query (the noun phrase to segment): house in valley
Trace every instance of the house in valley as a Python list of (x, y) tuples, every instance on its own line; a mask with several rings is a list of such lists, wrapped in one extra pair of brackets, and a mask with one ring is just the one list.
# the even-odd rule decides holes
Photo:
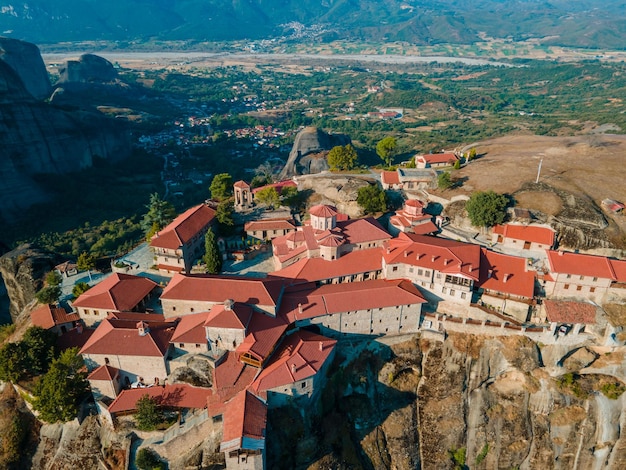
[(527, 250), (548, 250), (553, 248), (555, 244), (555, 231), (550, 226), (544, 225), (503, 224), (494, 226), (492, 232), (492, 242), (501, 244), (506, 247)]
[(296, 230), (294, 219), (276, 218), (274, 219), (264, 219), (252, 221), (245, 223), (244, 228), (247, 237), (263, 241), (271, 240), (277, 237), (286, 235)]
[(453, 166), (459, 159), (457, 155), (453, 153), (441, 153), (439, 154), (434, 154), (416, 155), (415, 158), (416, 167), (421, 169), (426, 168), (431, 168), (448, 167)]
[(181, 272), (189, 273), (194, 261), (204, 253), (204, 236), (214, 222), (216, 211), (205, 204), (200, 204), (189, 209), (177, 217), (162, 230), (156, 233), (150, 241), (150, 246), (154, 253), (159, 271), (165, 274), (171, 274)]
[(431, 215), (423, 213), (428, 204), (416, 199), (409, 199), (404, 204), (403, 208), (397, 211), (389, 220), (389, 232), (394, 236), (401, 232), (408, 233), (415, 233), (424, 235), (438, 232), (439, 228), (435, 224)]
[(33, 325), (52, 331), (59, 335), (69, 331), (76, 326), (82, 324), (80, 316), (76, 313), (67, 313), (64, 308), (51, 305), (43, 305), (32, 311), (30, 315), (31, 319)]

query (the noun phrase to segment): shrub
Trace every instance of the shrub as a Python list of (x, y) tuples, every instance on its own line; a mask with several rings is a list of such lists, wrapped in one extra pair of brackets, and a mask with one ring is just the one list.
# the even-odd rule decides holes
[(454, 470), (463, 470), (467, 468), (465, 464), (466, 460), (466, 450), (465, 446), (455, 450), (452, 449), (448, 451), (450, 457), (454, 465)]
[(166, 468), (165, 463), (163, 462), (155, 451), (149, 448), (141, 448), (138, 452), (136, 457), (135, 464), (140, 470), (165, 470)]
[(611, 383), (606, 383), (601, 386), (601, 392), (607, 397), (611, 399), (616, 400), (620, 396), (626, 391), (626, 387), (622, 384), (615, 382)]
[(489, 444), (485, 443), (480, 453), (476, 456), (475, 463), (477, 466), (481, 464), (486, 457), (489, 451)]
[(164, 417), (162, 412), (159, 408), (155, 399), (146, 394), (139, 399), (136, 404), (137, 410), (135, 418), (139, 430), (147, 431), (151, 431), (156, 429), (158, 425), (164, 421)]

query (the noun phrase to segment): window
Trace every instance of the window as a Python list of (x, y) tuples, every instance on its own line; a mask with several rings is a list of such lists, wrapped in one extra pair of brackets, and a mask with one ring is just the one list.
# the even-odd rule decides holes
[(447, 288), (445, 287), (442, 288), (442, 293), (445, 293), (443, 294), (447, 293)]
[(461, 294), (461, 299), (466, 299), (466, 294), (467, 293), (463, 292)]
[(422, 270), (424, 269), (418, 269), (418, 275), (422, 276), (424, 271)]
[(453, 289), (450, 290), (450, 295), (453, 296), (455, 295), (455, 290)]
[(584, 276), (582, 274), (580, 277), (580, 280), (584, 280)]
[(571, 277), (570, 273), (569, 275), (568, 273), (566, 276), (567, 279), (570, 279)]
[(410, 267), (409, 270), (410, 273), (413, 273), (414, 272), (414, 268), (412, 267)]
[(582, 286), (578, 285), (576, 288), (577, 291), (581, 291), (582, 290)]
[(565, 290), (568, 290), (569, 288), (569, 284), (565, 284), (564, 287)]
[(105, 365), (109, 365), (110, 363), (110, 361), (108, 357), (105, 357)]
[(190, 312), (194, 312), (194, 308), (192, 308), (194, 307), (190, 308)]
[(397, 265), (396, 267), (395, 265), (392, 269), (393, 272), (396, 272), (398, 269)]
[(196, 348), (200, 348), (202, 346), (198, 343), (196, 343), (195, 346)]
[(441, 277), (441, 273), (437, 273), (436, 277), (437, 279), (441, 279), (442, 275)]
[(303, 388), (306, 388), (307, 384), (307, 383), (305, 380), (303, 383), (302, 381), (301, 388), (305, 389)]
[(179, 343), (179, 347), (182, 348), (184, 348), (184, 343)]
[(595, 292), (595, 287), (591, 287), (590, 290), (591, 293)]
[(99, 311), (98, 310), (94, 310), (94, 314), (95, 316), (99, 316)]
[(176, 307), (174, 305), (172, 308), (172, 311), (176, 311)]
[(593, 280), (593, 282), (597, 282), (598, 278), (596, 277), (594, 277)]
[(425, 270), (424, 272), (425, 276), (430, 276), (430, 272), (429, 270)]

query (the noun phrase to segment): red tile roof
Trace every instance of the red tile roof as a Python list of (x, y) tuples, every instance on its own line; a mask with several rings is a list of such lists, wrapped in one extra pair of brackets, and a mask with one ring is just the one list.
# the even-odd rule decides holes
[(210, 208), (204, 204), (202, 204), (189, 209), (177, 217), (168, 225), (154, 236), (150, 242), (150, 246), (175, 250), (185, 244), (212, 223), (216, 213), (214, 209)]
[(202, 312), (200, 313), (186, 315), (182, 317), (176, 327), (171, 339), (171, 343), (192, 343), (207, 344), (206, 331), (204, 326), (207, 316), (207, 312)]
[(536, 271), (527, 271), (527, 260), (524, 258), (498, 253), (481, 248), (480, 277), (477, 287), (500, 293), (524, 297), (529, 299), (533, 299)]
[(265, 391), (277, 387), (290, 384), (309, 378), (317, 373), (331, 354), (337, 341), (304, 330), (300, 330), (286, 337), (280, 347), (272, 357), (271, 361), (265, 366), (253, 384), (254, 392)]
[(609, 261), (612, 267), (615, 274), (615, 280), (620, 283), (626, 283), (626, 260), (618, 260), (610, 259)]
[(116, 368), (109, 365), (102, 365), (91, 372), (87, 378), (89, 380), (109, 381), (113, 381), (115, 377), (119, 374), (120, 370)]
[(72, 329), (64, 333), (57, 338), (57, 346), (59, 350), (63, 351), (70, 348), (82, 348), (94, 333), (96, 329), (86, 328), (79, 326)]
[(250, 322), (252, 315), (252, 307), (239, 303), (235, 303), (229, 310), (226, 306), (221, 304), (217, 304), (212, 307), (209, 313), (205, 318), (204, 326), (209, 327), (220, 328), (241, 329), (245, 330)]
[(373, 272), (381, 270), (382, 260), (382, 248), (372, 248), (374, 249), (357, 250), (343, 255), (338, 259), (330, 261), (319, 258), (303, 259), (281, 270), (270, 273), (273, 276), (306, 281), (311, 282), (339, 277), (354, 275), (366, 272)]
[(257, 358), (260, 362), (264, 362), (272, 352), (289, 325), (283, 317), (271, 317), (262, 313), (257, 312), (253, 312), (252, 317), (247, 329), (247, 334), (243, 342), (237, 347), (236, 351), (240, 356), (246, 353), (251, 354)]
[[(214, 406), (217, 406), (225, 401), (227, 401), (241, 391), (247, 389), (253, 381), (260, 370), (254, 367), (241, 363), (238, 359), (238, 355), (233, 351), (229, 351), (221, 362), (216, 366), (213, 374), (214, 386), (216, 393), (213, 398), (209, 400), (209, 408), (212, 410)], [(211, 411), (212, 416), (216, 415)]]
[(560, 251), (546, 250), (547, 252), (550, 269), (553, 273), (558, 273), (596, 277), (606, 279), (617, 280), (610, 260), (606, 257)]
[(384, 184), (395, 185), (400, 184), (400, 179), (397, 171), (382, 171), (381, 174), (381, 182)]
[(275, 188), (279, 195), (280, 195), (283, 188), (288, 187), (296, 187), (297, 189), (297, 183), (296, 183), (292, 180), (287, 180), (279, 182), (270, 184), (255, 188), (252, 191), (253, 195), (260, 191), (264, 189), (272, 187)]
[(206, 407), (208, 397), (213, 393), (211, 389), (193, 386), (188, 384), (174, 384), (163, 386), (156, 386), (126, 390), (123, 390), (111, 404), (107, 410), (111, 413), (115, 413), (132, 411), (136, 410), (136, 404), (139, 399), (146, 395), (154, 398), (159, 406), (174, 408), (192, 408), (201, 409)]
[(266, 305), (273, 306), (277, 304), (282, 290), (282, 281), (275, 279), (212, 275), (207, 274), (197, 275), (191, 275), (175, 274), (169, 283), (164, 289), (160, 299), (190, 300), (220, 303), (227, 299), (251, 305)]
[(225, 405), (223, 417), (223, 433), (221, 451), (240, 448), (244, 443), (244, 438), (249, 438), (257, 440), (264, 440), (267, 416), (267, 405), (261, 400), (248, 391), (242, 391), (229, 402)]
[(296, 227), (291, 219), (265, 219), (261, 220), (258, 220), (245, 223), (244, 229), (247, 233), (249, 231), (266, 230), (295, 230)]
[[(130, 320), (120, 320), (113, 318), (107, 318), (100, 323), (94, 333), (80, 350), (80, 354), (111, 354), (123, 356), (135, 356), (164, 357), (169, 347), (170, 341), (175, 329), (176, 321), (154, 322), (137, 322)], [(147, 323), (149, 332), (143, 336), (139, 336), (138, 323)]]
[(384, 229), (376, 219), (370, 217), (370, 218), (353, 219), (342, 222), (337, 222), (337, 228), (339, 228), (349, 244), (356, 244), (384, 240), (388, 240), (392, 238), (390, 234)]
[(439, 271), (446, 274), (459, 275), (478, 281), (479, 277), (480, 257), (480, 246), (442, 238), (413, 234), (400, 233), (398, 237), (387, 243), (383, 256), (387, 265), (403, 263)]
[(549, 227), (533, 225), (507, 224), (493, 226), (493, 233), (501, 235), (505, 238), (508, 238), (536, 243), (551, 246), (554, 244), (555, 235), (555, 231)]
[(424, 161), (430, 164), (445, 163), (454, 162), (458, 160), (458, 158), (455, 154), (451, 153), (442, 153), (440, 154), (427, 154), (421, 156)]
[[(391, 281), (382, 279), (359, 282), (336, 284), (329, 284), (318, 287), (310, 284), (291, 287), (285, 292), (279, 314), (287, 318), (289, 322), (335, 313), (389, 307), (393, 306), (421, 304), (426, 302), (418, 290), (411, 282), (400, 279)], [(303, 312), (300, 311), (300, 304)]]
[(129, 311), (136, 307), (153, 289), (157, 287), (156, 283), (148, 278), (119, 273), (114, 273), (101, 282), (97, 284), (79, 296), (73, 303), (73, 307), (79, 307), (121, 311)]
[(336, 216), (338, 214), (337, 210), (333, 207), (328, 205), (324, 205), (323, 204), (312, 206), (309, 210), (309, 214), (313, 216), (325, 218)]
[(568, 323), (572, 324), (576, 323), (591, 324), (596, 323), (596, 306), (586, 303), (571, 301), (565, 301), (545, 300), (544, 305), (548, 320), (551, 322)]
[(48, 329), (52, 328), (57, 325), (79, 321), (80, 319), (79, 315), (75, 313), (68, 314), (63, 308), (57, 307), (50, 305), (44, 305), (31, 312), (30, 314), (33, 325)]
[(249, 189), (250, 187), (250, 185), (246, 182), (242, 180), (238, 180), (240, 181), (235, 182), (233, 186), (237, 188)]

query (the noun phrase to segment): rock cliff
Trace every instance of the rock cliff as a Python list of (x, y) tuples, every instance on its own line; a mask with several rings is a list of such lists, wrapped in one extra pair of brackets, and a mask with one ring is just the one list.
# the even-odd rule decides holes
[(10, 67), (17, 75), (27, 91), (31, 95), (38, 100), (42, 100), (48, 98), (51, 92), (51, 83), (44, 63), (37, 46), (33, 44), (18, 40), (0, 37), (0, 60)]
[(335, 146), (341, 145), (345, 145), (351, 142), (348, 136), (341, 134), (328, 134), (318, 128), (312, 127), (307, 127), (297, 134), (286, 164), (280, 174), (280, 179), (286, 179), (296, 175), (317, 173), (329, 169), (326, 159), (327, 152)]
[(27, 305), (35, 299), (35, 293), (42, 288), (45, 275), (55, 267), (60, 261), (55, 254), (42, 250), (26, 243), (0, 257), (0, 273), (4, 281), (10, 301), (10, 314), (13, 322)]
[(106, 59), (93, 54), (83, 54), (76, 60), (67, 60), (65, 65), (59, 71), (60, 75), (58, 84), (63, 84), (75, 82), (88, 83), (98, 82), (98, 83), (114, 81), (118, 75), (113, 65)]
[(356, 201), (359, 188), (375, 183), (374, 179), (367, 176), (335, 175), (330, 173), (323, 175), (305, 175), (297, 177), (298, 189), (301, 191), (311, 191), (314, 195), (309, 202), (310, 205), (319, 204), (330, 204), (335, 206), (340, 212), (344, 213), (353, 218), (363, 216), (363, 211)]

